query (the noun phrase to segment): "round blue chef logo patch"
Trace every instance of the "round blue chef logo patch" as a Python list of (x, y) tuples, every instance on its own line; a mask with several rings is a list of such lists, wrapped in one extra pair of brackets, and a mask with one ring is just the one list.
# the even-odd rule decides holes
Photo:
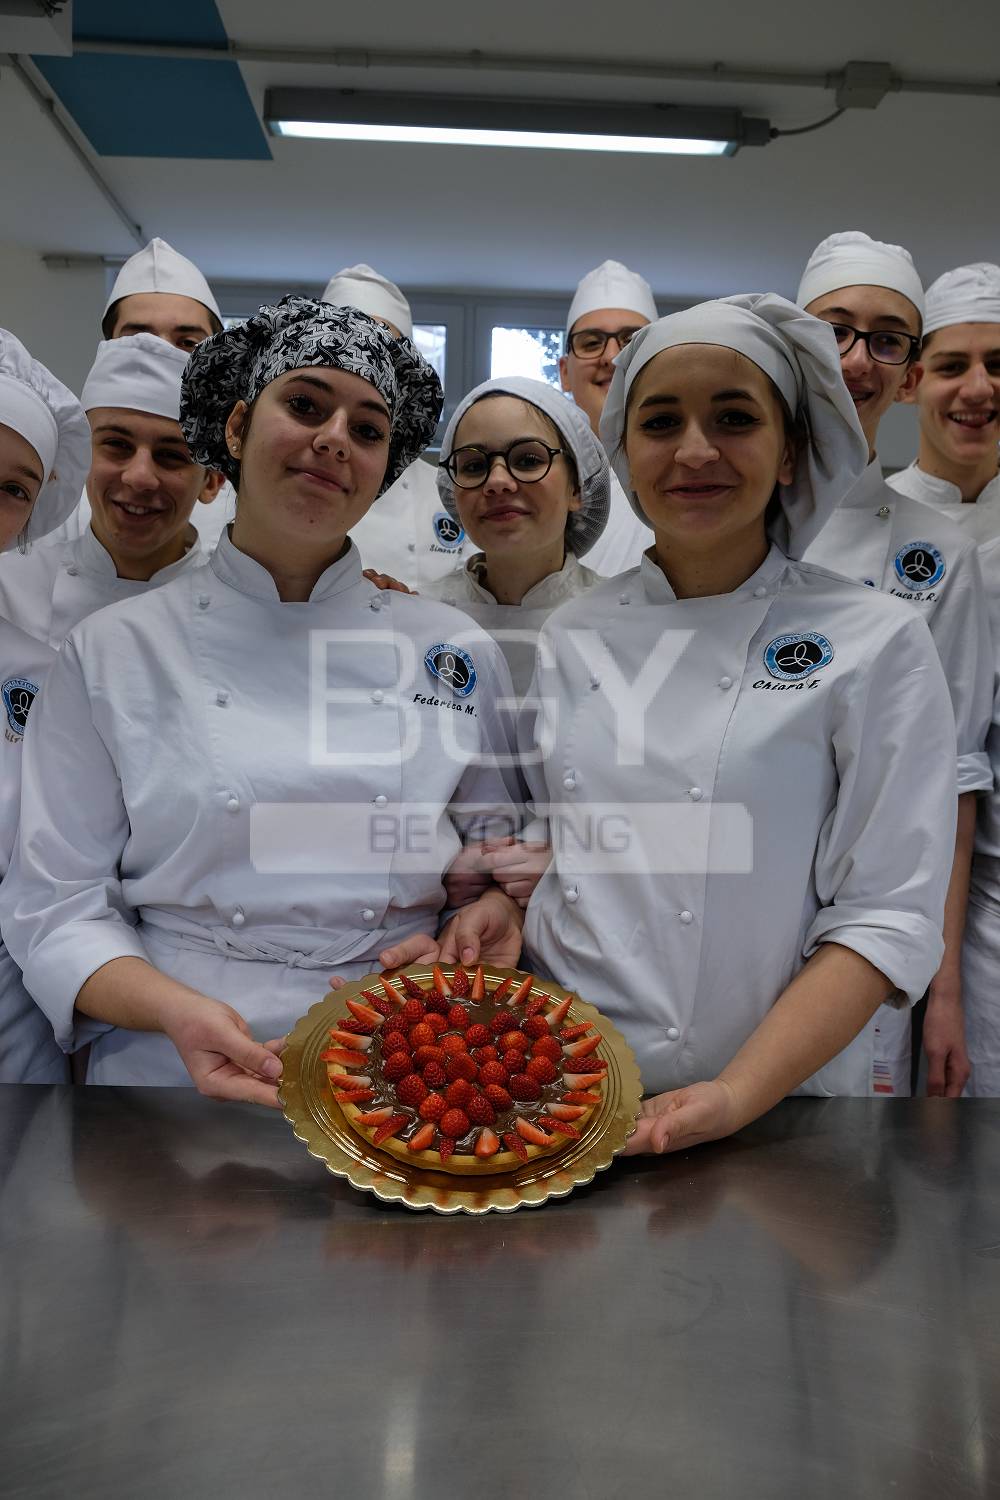
[(466, 698), (473, 692), (477, 681), (477, 673), (472, 658), (462, 649), (452, 644), (440, 643), (431, 647), (425, 654), (424, 663), (428, 671), (448, 687), (457, 697)]
[(806, 678), (830, 663), (834, 655), (833, 647), (824, 635), (811, 632), (801, 632), (777, 637), (769, 643), (764, 652), (764, 663), (771, 676), (783, 681), (797, 681)]
[(939, 583), (946, 571), (945, 561), (939, 550), (930, 542), (918, 540), (905, 544), (896, 555), (894, 565), (897, 578), (903, 586), (913, 590), (923, 591), (933, 587)]
[(458, 550), (464, 541), (465, 533), (460, 523), (451, 517), (447, 512), (442, 511), (435, 514), (433, 521), (433, 526), (437, 542), (444, 548), (448, 550)]
[(13, 677), (5, 680), (0, 687), (9, 725), (14, 735), (19, 737), (23, 735), (29, 710), (39, 689), (37, 683), (25, 678)]

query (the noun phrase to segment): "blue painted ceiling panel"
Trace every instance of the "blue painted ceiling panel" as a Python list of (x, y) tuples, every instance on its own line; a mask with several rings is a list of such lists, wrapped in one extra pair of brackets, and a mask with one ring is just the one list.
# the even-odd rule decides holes
[[(194, 159), (271, 159), (270, 148), (236, 63), (89, 53), (70, 58), (36, 57), (34, 62), (99, 155)], [(123, 0), (78, 0), (74, 10), (74, 37), (91, 40), (161, 42), (168, 45), (225, 46), (226, 34), (214, 0), (148, 0), (140, 7)]]

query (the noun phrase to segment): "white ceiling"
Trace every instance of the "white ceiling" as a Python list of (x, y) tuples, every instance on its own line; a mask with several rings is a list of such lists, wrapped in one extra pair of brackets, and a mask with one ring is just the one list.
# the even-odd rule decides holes
[[(100, 168), (134, 220), (193, 256), (212, 279), (320, 281), (343, 262), (367, 259), (408, 288), (563, 292), (600, 259), (614, 255), (644, 272), (662, 297), (685, 299), (739, 290), (794, 291), (804, 258), (819, 238), (835, 229), (857, 228), (910, 246), (927, 280), (949, 265), (976, 259), (1000, 260), (1000, 216), (995, 169), (1000, 101), (906, 94), (887, 97), (876, 111), (852, 111), (822, 131), (720, 159), (645, 158), (528, 151), (334, 144), (273, 140), (273, 163), (106, 158)], [(996, 11), (994, 1), (840, 0), (822, 7), (782, 0), (672, 7), (659, 0), (540, 6), (536, 0), (505, 0), (499, 7), (445, 0), (428, 7), (387, 0), (374, 7), (332, 7), (324, 0), (218, 0), (230, 38), (243, 44), (533, 54), (655, 64), (720, 62), (737, 67), (835, 70), (851, 59), (887, 60), (902, 75), (984, 79), (995, 65)], [(0, 75), (0, 133), (21, 146), (0, 162), (0, 193), (8, 206), (2, 238), (42, 251), (125, 254), (135, 247), (113, 213), (10, 70)], [(259, 109), (267, 86), (289, 83), (638, 99), (737, 104), (780, 125), (801, 124), (830, 112), (833, 95), (820, 89), (631, 83), (621, 79), (469, 72), (366, 71), (255, 63), (242, 65), (250, 95)], [(190, 101), (212, 130), (212, 99)]]

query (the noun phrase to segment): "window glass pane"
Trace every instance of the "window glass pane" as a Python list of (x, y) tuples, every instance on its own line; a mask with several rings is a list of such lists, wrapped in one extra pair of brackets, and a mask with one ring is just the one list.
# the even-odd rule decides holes
[(533, 378), (559, 387), (558, 360), (562, 350), (563, 328), (496, 325), (492, 329), (490, 378), (518, 375)]
[(445, 324), (418, 324), (414, 325), (413, 341), (420, 352), (436, 372), (443, 385), (445, 381), (447, 329)]

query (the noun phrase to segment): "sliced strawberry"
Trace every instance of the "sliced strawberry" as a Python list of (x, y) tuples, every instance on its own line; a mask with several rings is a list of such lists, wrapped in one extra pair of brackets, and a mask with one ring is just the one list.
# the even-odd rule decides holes
[(563, 1043), (567, 1043), (575, 1040), (587, 1034), (593, 1029), (591, 1023), (583, 1022), (563, 1028), (560, 1033), (560, 1037)]
[(386, 1106), (358, 1115), (358, 1123), (367, 1127), (376, 1126), (389, 1120), (393, 1114), (392, 1106)]
[(492, 1129), (485, 1127), (480, 1131), (473, 1151), (477, 1157), (484, 1158), (494, 1155), (499, 1150), (500, 1142), (498, 1137)]
[(508, 1004), (511, 1008), (517, 1007), (527, 1001), (530, 995), (534, 982), (534, 975), (527, 975), (521, 982), (509, 999)]
[(372, 1040), (371, 1036), (361, 1036), (352, 1034), (335, 1027), (330, 1030), (331, 1039), (344, 1047), (360, 1052), (365, 1052), (370, 1048)]
[(557, 1003), (553, 1009), (546, 1014), (546, 1020), (550, 1030), (555, 1031), (565, 1019), (571, 1004), (573, 996), (568, 996), (563, 1000)]
[(430, 1147), (436, 1133), (436, 1128), (432, 1121), (420, 1126), (408, 1142), (408, 1149), (412, 1152), (422, 1151)]
[(377, 1026), (380, 1022), (380, 1014), (373, 1007), (366, 1005), (355, 999), (349, 999), (347, 1003), (349, 1008), (356, 1019)]
[(411, 976), (404, 974), (400, 974), (399, 978), (406, 996), (410, 998), (424, 999), (425, 995), (419, 984)]
[(370, 989), (365, 989), (360, 992), (377, 1013), (384, 1017), (388, 1017), (394, 1014), (396, 1006)]
[(538, 995), (529, 999), (525, 1007), (525, 1017), (530, 1019), (542, 1013), (550, 998), (543, 995)]
[(328, 1049), (321, 1054), (321, 1060), (335, 1063), (339, 1066), (359, 1068), (366, 1065), (367, 1059), (365, 1054), (352, 1049), (350, 1050), (342, 1047)]
[(376, 1097), (374, 1089), (368, 1088), (363, 1088), (358, 1090), (334, 1090), (334, 1096), (338, 1103), (360, 1104), (368, 1102)]
[(372, 1143), (377, 1146), (384, 1140), (397, 1134), (409, 1121), (409, 1115), (402, 1114), (393, 1114), (376, 1128), (372, 1138)]
[(372, 1079), (366, 1075), (353, 1075), (349, 1076), (345, 1074), (332, 1073), (328, 1075), (328, 1081), (333, 1089), (346, 1089), (351, 1090), (370, 1087)]
[(435, 964), (432, 970), (433, 983), (436, 991), (443, 996), (450, 996), (452, 993), (451, 987), (442, 970), (439, 966)]
[(551, 1136), (534, 1124), (522, 1116), (518, 1116), (516, 1120), (516, 1130), (523, 1139), (529, 1143), (541, 1146), (548, 1146), (552, 1144)]
[(472, 982), (469, 997), (472, 1003), (480, 1003), (485, 999), (486, 993), (485, 979), (483, 966), (479, 965), (476, 970)]
[(602, 1082), (604, 1076), (603, 1072), (592, 1072), (583, 1073), (564, 1072), (563, 1081), (571, 1091), (584, 1090), (595, 1084)]
[(374, 1023), (364, 1021), (352, 1016), (340, 1020), (337, 1024), (337, 1029), (355, 1036), (371, 1035), (378, 1027), (383, 1024), (382, 1019), (377, 1016)]
[(581, 1090), (574, 1090), (562, 1094), (562, 1100), (564, 1104), (591, 1106), (602, 1103), (600, 1095)]
[(498, 1003), (503, 1000), (508, 996), (514, 985), (514, 980), (508, 977), (502, 980), (492, 993), (492, 999)]
[(546, 1130), (572, 1138), (580, 1138), (580, 1131), (576, 1126), (556, 1118), (551, 1118), (545, 1114), (538, 1118), (538, 1125)]
[(387, 1000), (396, 1007), (403, 1005), (403, 998), (398, 989), (390, 981), (386, 975), (382, 974), (380, 977), (380, 981)]
[(528, 1161), (528, 1155), (525, 1143), (515, 1131), (508, 1131), (503, 1134), (503, 1141), (507, 1148), (515, 1154), (520, 1157), (522, 1161)]
[(588, 1037), (582, 1037), (563, 1046), (563, 1054), (569, 1058), (579, 1059), (587, 1056), (599, 1046), (601, 1039), (600, 1034), (596, 1033)]
[(447, 1160), (453, 1153), (455, 1149), (455, 1142), (453, 1138), (442, 1135), (439, 1140), (438, 1147), (440, 1158), (443, 1161)]
[(461, 998), (468, 996), (471, 986), (470, 978), (466, 970), (460, 965), (456, 965), (451, 981), (451, 992), (454, 997)]
[(588, 1113), (587, 1107), (583, 1105), (558, 1102), (549, 1104), (547, 1108), (547, 1114), (561, 1121), (574, 1121)]

